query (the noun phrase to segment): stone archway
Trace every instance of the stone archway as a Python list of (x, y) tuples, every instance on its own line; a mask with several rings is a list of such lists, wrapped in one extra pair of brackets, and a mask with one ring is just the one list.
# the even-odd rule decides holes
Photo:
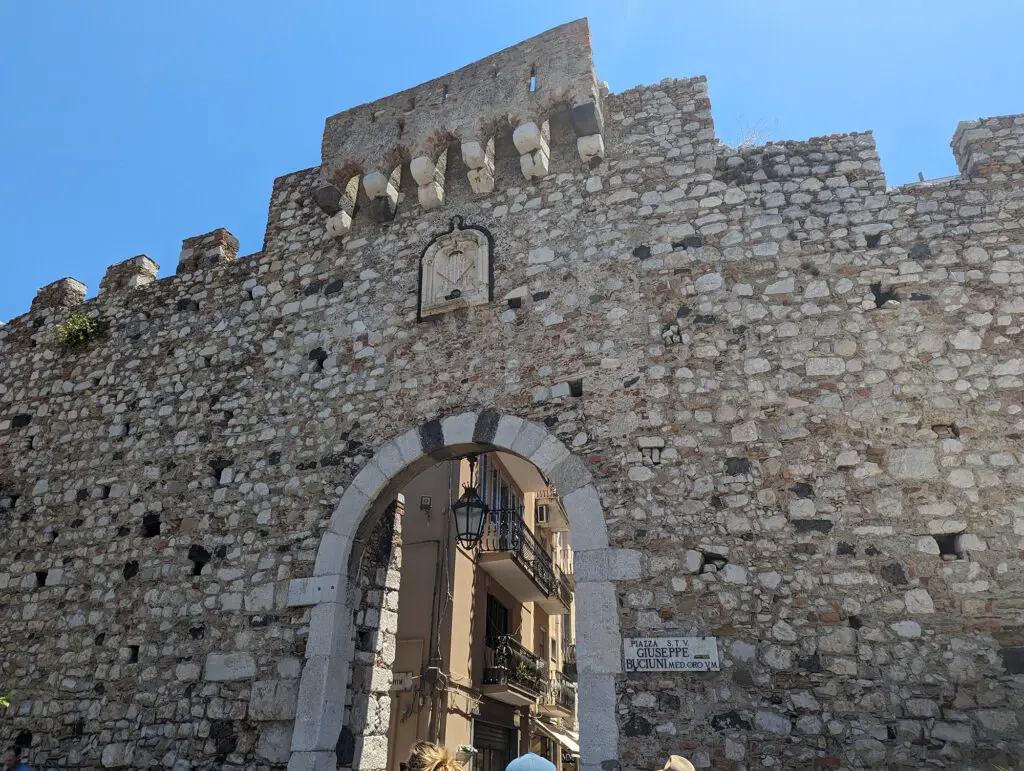
[(598, 493), (583, 462), (542, 426), (520, 418), (486, 410), (438, 418), (386, 442), (351, 481), (334, 511), (318, 548), (313, 577), (293, 579), (289, 587), (289, 605), (312, 606), (306, 657), (301, 676), (289, 771), (323, 771), (336, 768), (336, 746), (343, 726), (347, 674), (353, 658), (350, 611), (346, 604), (347, 569), (355, 533), (363, 519), (385, 505), (414, 477), (436, 463), (482, 448), (513, 453), (533, 463), (559, 491), (569, 521), (574, 551), (578, 618), (576, 638), (579, 673), (579, 711), (587, 717), (580, 727), (581, 771), (592, 771), (617, 758), (618, 732), (616, 717), (615, 675), (621, 672), (621, 641), (614, 581), (640, 578), (640, 555), (636, 551), (609, 548), (607, 527)]

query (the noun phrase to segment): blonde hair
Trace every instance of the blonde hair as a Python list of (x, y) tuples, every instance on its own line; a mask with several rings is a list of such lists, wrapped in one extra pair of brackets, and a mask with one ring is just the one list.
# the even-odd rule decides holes
[(425, 741), (418, 741), (411, 748), (408, 763), (408, 771), (463, 771), (454, 754), (443, 746)]

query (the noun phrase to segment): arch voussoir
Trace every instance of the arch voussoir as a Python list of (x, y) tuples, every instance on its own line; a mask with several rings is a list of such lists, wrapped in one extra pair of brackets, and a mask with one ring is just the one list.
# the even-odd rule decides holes
[(562, 503), (568, 517), (573, 541), (573, 547), (576, 552), (609, 547), (607, 527), (604, 517), (599, 494), (593, 484), (588, 484), (561, 498)]

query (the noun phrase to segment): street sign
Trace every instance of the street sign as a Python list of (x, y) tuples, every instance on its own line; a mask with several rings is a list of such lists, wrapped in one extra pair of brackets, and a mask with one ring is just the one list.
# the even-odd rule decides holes
[(625, 672), (678, 672), (719, 671), (720, 667), (717, 646), (717, 637), (683, 637), (681, 638), (628, 638), (624, 640)]
[(394, 692), (411, 691), (413, 686), (413, 672), (401, 672), (395, 671), (393, 674), (393, 681), (391, 691)]

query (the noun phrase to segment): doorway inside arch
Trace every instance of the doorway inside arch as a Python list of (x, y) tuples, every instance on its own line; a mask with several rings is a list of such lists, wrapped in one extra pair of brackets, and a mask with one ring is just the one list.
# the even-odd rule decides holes
[[(380, 768), (383, 764), (367, 755), (367, 747), (385, 748), (369, 734), (386, 728), (386, 769), (402, 771), (412, 745), (420, 739), (440, 743), (456, 753), (468, 771), (501, 771), (514, 758), (529, 751), (550, 759), (560, 771), (576, 771), (579, 755), (573, 559), (568, 519), (557, 492), (536, 467), (518, 456), (502, 452), (480, 452), (472, 464), (464, 457), (440, 462), (408, 483), (366, 542), (393, 546), (388, 560), (360, 558), (359, 580), (361, 601), (354, 616), (356, 648), (345, 723), (353, 727), (353, 767)], [(452, 509), (467, 485), (474, 485), (487, 508), (479, 541), (469, 548), (457, 540)], [(383, 609), (378, 617), (371, 610), (378, 601)], [(386, 684), (382, 669), (391, 669)]]

